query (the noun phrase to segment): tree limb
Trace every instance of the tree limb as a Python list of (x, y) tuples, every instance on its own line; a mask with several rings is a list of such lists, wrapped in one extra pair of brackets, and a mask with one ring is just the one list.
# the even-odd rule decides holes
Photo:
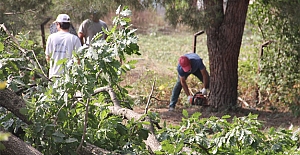
[[(12, 134), (11, 134), (8, 141), (1, 141), (1, 142), (5, 147), (5, 149), (0, 151), (0, 154), (7, 155), (42, 155), (42, 153), (41, 153), (37, 150), (20, 139)], [(0, 128), (0, 131), (6, 131), (2, 128)]]
[(16, 116), (20, 119), (27, 124), (32, 124), (32, 122), (24, 115), (20, 113), (20, 109), (27, 107), (25, 102), (22, 98), (18, 96), (12, 91), (8, 89), (3, 89), (5, 90), (0, 90), (0, 106), (5, 108), (10, 111)]
[[(114, 106), (107, 107), (110, 109), (110, 110), (112, 114), (122, 116), (128, 119), (133, 119), (137, 121), (144, 115), (137, 113), (132, 110), (126, 108), (122, 108), (117, 98), (115, 93), (111, 87), (100, 87), (102, 88), (98, 88), (94, 91), (94, 95), (96, 93), (104, 92), (108, 92), (114, 104)], [(145, 140), (145, 144), (152, 150), (149, 151), (156, 151), (161, 149), (161, 145), (157, 139), (154, 133), (154, 129), (153, 124), (151, 119), (147, 116), (144, 120), (150, 122), (150, 125), (144, 125), (144, 128), (148, 129), (150, 133), (149, 134), (147, 140)]]
[(89, 99), (87, 99), (87, 102), (85, 106), (86, 106), (86, 111), (84, 121), (83, 133), (82, 138), (80, 144), (77, 149), (76, 152), (80, 153), (79, 152), (80, 148), (81, 149), (85, 139), (86, 133), (87, 124), (88, 118), (88, 111)]

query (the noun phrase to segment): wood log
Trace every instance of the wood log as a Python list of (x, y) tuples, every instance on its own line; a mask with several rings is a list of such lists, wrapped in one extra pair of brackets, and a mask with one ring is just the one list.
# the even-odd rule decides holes
[[(41, 153), (37, 150), (20, 139), (12, 134), (9, 137), (8, 141), (1, 141), (1, 142), (5, 147), (5, 149), (0, 151), (0, 154), (7, 155), (42, 155), (42, 153)], [(2, 128), (0, 128), (1, 131), (5, 132), (6, 131)]]

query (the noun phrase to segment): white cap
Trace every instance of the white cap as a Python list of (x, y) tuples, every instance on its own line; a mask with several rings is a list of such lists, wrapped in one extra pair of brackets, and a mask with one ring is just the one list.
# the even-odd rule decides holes
[(65, 14), (59, 14), (54, 22), (70, 22), (70, 19), (69, 15)]

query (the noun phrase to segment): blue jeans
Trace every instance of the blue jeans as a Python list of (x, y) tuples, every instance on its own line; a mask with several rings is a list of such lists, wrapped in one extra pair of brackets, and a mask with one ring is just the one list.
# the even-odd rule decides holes
[[(181, 91), (182, 90), (182, 86), (180, 81), (180, 77), (178, 75), (177, 81), (172, 91), (172, 94), (170, 102), (169, 107), (171, 107), (175, 108), (177, 102)], [(192, 74), (194, 75), (202, 82), (203, 82), (203, 78), (201, 73), (200, 70), (198, 70), (194, 73)], [(187, 79), (190, 74), (188, 74), (185, 78)]]

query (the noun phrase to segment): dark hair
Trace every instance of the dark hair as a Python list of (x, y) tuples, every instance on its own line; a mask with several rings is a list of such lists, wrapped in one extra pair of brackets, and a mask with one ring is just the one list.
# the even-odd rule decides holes
[(71, 24), (68, 22), (59, 22), (57, 23), (61, 26), (59, 27), (64, 30), (69, 29)]

